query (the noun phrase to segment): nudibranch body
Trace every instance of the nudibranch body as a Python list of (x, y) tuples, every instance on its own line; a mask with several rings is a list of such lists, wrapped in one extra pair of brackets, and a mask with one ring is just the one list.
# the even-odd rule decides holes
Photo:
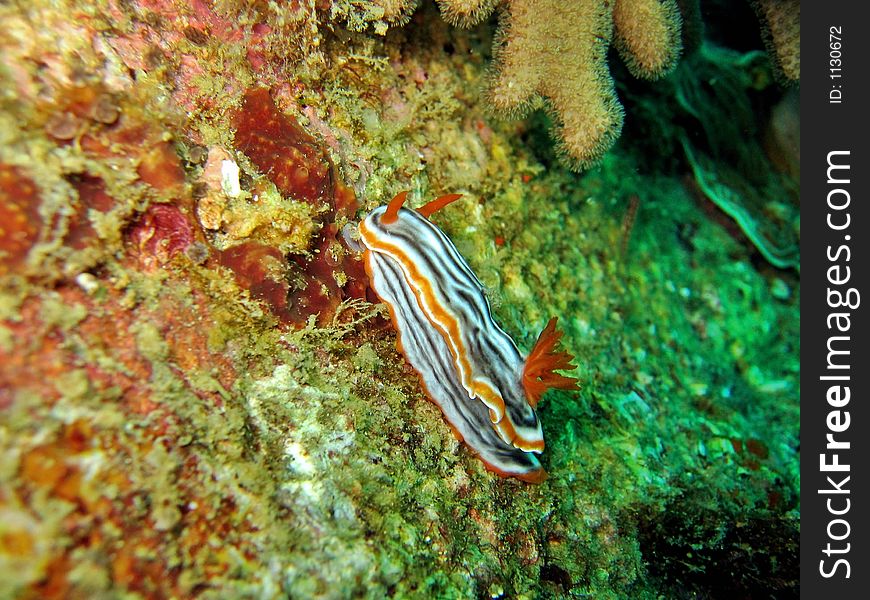
[(389, 205), (377, 208), (367, 215), (359, 227), (366, 267), (374, 291), (388, 306), (398, 334), (397, 346), (419, 375), (428, 396), (440, 407), (453, 430), (483, 461), (489, 469), (499, 474), (539, 483), (546, 475), (534, 454), (544, 451), (543, 433), (535, 409), (539, 397), (550, 387), (576, 390), (576, 381), (553, 370), (573, 368), (571, 354), (553, 351), (561, 336), (555, 329), (555, 318), (548, 324), (529, 356), (524, 358), (511, 338), (494, 322), (483, 286), (447, 236), (427, 217), (460, 196), (446, 195), (416, 210), (402, 207), (407, 191), (397, 195)]

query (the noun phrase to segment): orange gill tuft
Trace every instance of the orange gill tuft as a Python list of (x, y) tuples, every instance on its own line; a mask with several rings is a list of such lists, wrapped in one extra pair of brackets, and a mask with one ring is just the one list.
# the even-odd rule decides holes
[(555, 351), (564, 333), (556, 329), (557, 317), (552, 317), (541, 333), (526, 360), (523, 371), (523, 386), (531, 406), (536, 407), (539, 400), (548, 389), (555, 388), (567, 390), (578, 390), (577, 379), (554, 372), (558, 370), (570, 370), (576, 367), (570, 362), (575, 358), (568, 351)]

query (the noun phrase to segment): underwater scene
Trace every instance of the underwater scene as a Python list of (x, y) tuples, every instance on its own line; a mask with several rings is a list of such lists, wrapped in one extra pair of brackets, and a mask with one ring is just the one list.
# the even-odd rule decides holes
[(800, 6), (791, 0), (0, 0), (0, 599), (381, 599), (779, 599), (799, 596)]

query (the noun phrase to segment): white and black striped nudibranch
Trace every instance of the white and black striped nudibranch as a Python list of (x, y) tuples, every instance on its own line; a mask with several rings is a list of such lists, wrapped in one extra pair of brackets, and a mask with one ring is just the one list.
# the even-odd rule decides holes
[(373, 291), (387, 304), (398, 334), (397, 347), (418, 373), (427, 395), (440, 407), (455, 434), (477, 453), (487, 468), (503, 476), (513, 476), (529, 482), (540, 482), (547, 476), (534, 454), (544, 450), (543, 432), (534, 407), (548, 388), (576, 389), (576, 379), (558, 374), (555, 370), (573, 369), (571, 354), (555, 350), (562, 334), (555, 329), (555, 317), (548, 323), (528, 357), (523, 357), (510, 337), (494, 322), (483, 287), (448, 237), (427, 217), (461, 196), (456, 194), (443, 196), (416, 210), (402, 207), (408, 192), (399, 193), (389, 204), (371, 211), (358, 227)]

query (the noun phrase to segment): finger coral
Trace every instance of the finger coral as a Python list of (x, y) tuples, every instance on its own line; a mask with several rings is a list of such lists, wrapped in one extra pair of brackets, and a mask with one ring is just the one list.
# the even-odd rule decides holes
[[(582, 169), (590, 167), (608, 150), (620, 133), (623, 120), (623, 110), (617, 99), (606, 62), (608, 48), (613, 41), (633, 75), (654, 80), (667, 73), (675, 65), (681, 49), (679, 12), (673, 0), (623, 0), (613, 3), (602, 0), (585, 0), (569, 3), (555, 1), (506, 0), (503, 4), (502, 27), (496, 39), (495, 59), (496, 66), (488, 94), (489, 103), (498, 111), (511, 115), (520, 115), (533, 106), (537, 97), (542, 97), (558, 123), (556, 134), (560, 150), (572, 167)], [(494, 3), (489, 0), (443, 0), (439, 3), (446, 21), (469, 27), (488, 16)]]
[(676, 4), (671, 1), (659, 2), (659, 0), (617, 0), (613, 6), (613, 19), (615, 31), (615, 45), (629, 70), (636, 77), (654, 80), (666, 74), (675, 64), (680, 52), (680, 16)]
[(445, 20), (452, 25), (467, 27), (475, 25), (491, 14), (498, 0), (438, 0), (438, 4)]
[(789, 81), (799, 81), (800, 77), (800, 4), (798, 0), (758, 0), (751, 3), (763, 25), (763, 33), (769, 54), (774, 58), (780, 72)]

